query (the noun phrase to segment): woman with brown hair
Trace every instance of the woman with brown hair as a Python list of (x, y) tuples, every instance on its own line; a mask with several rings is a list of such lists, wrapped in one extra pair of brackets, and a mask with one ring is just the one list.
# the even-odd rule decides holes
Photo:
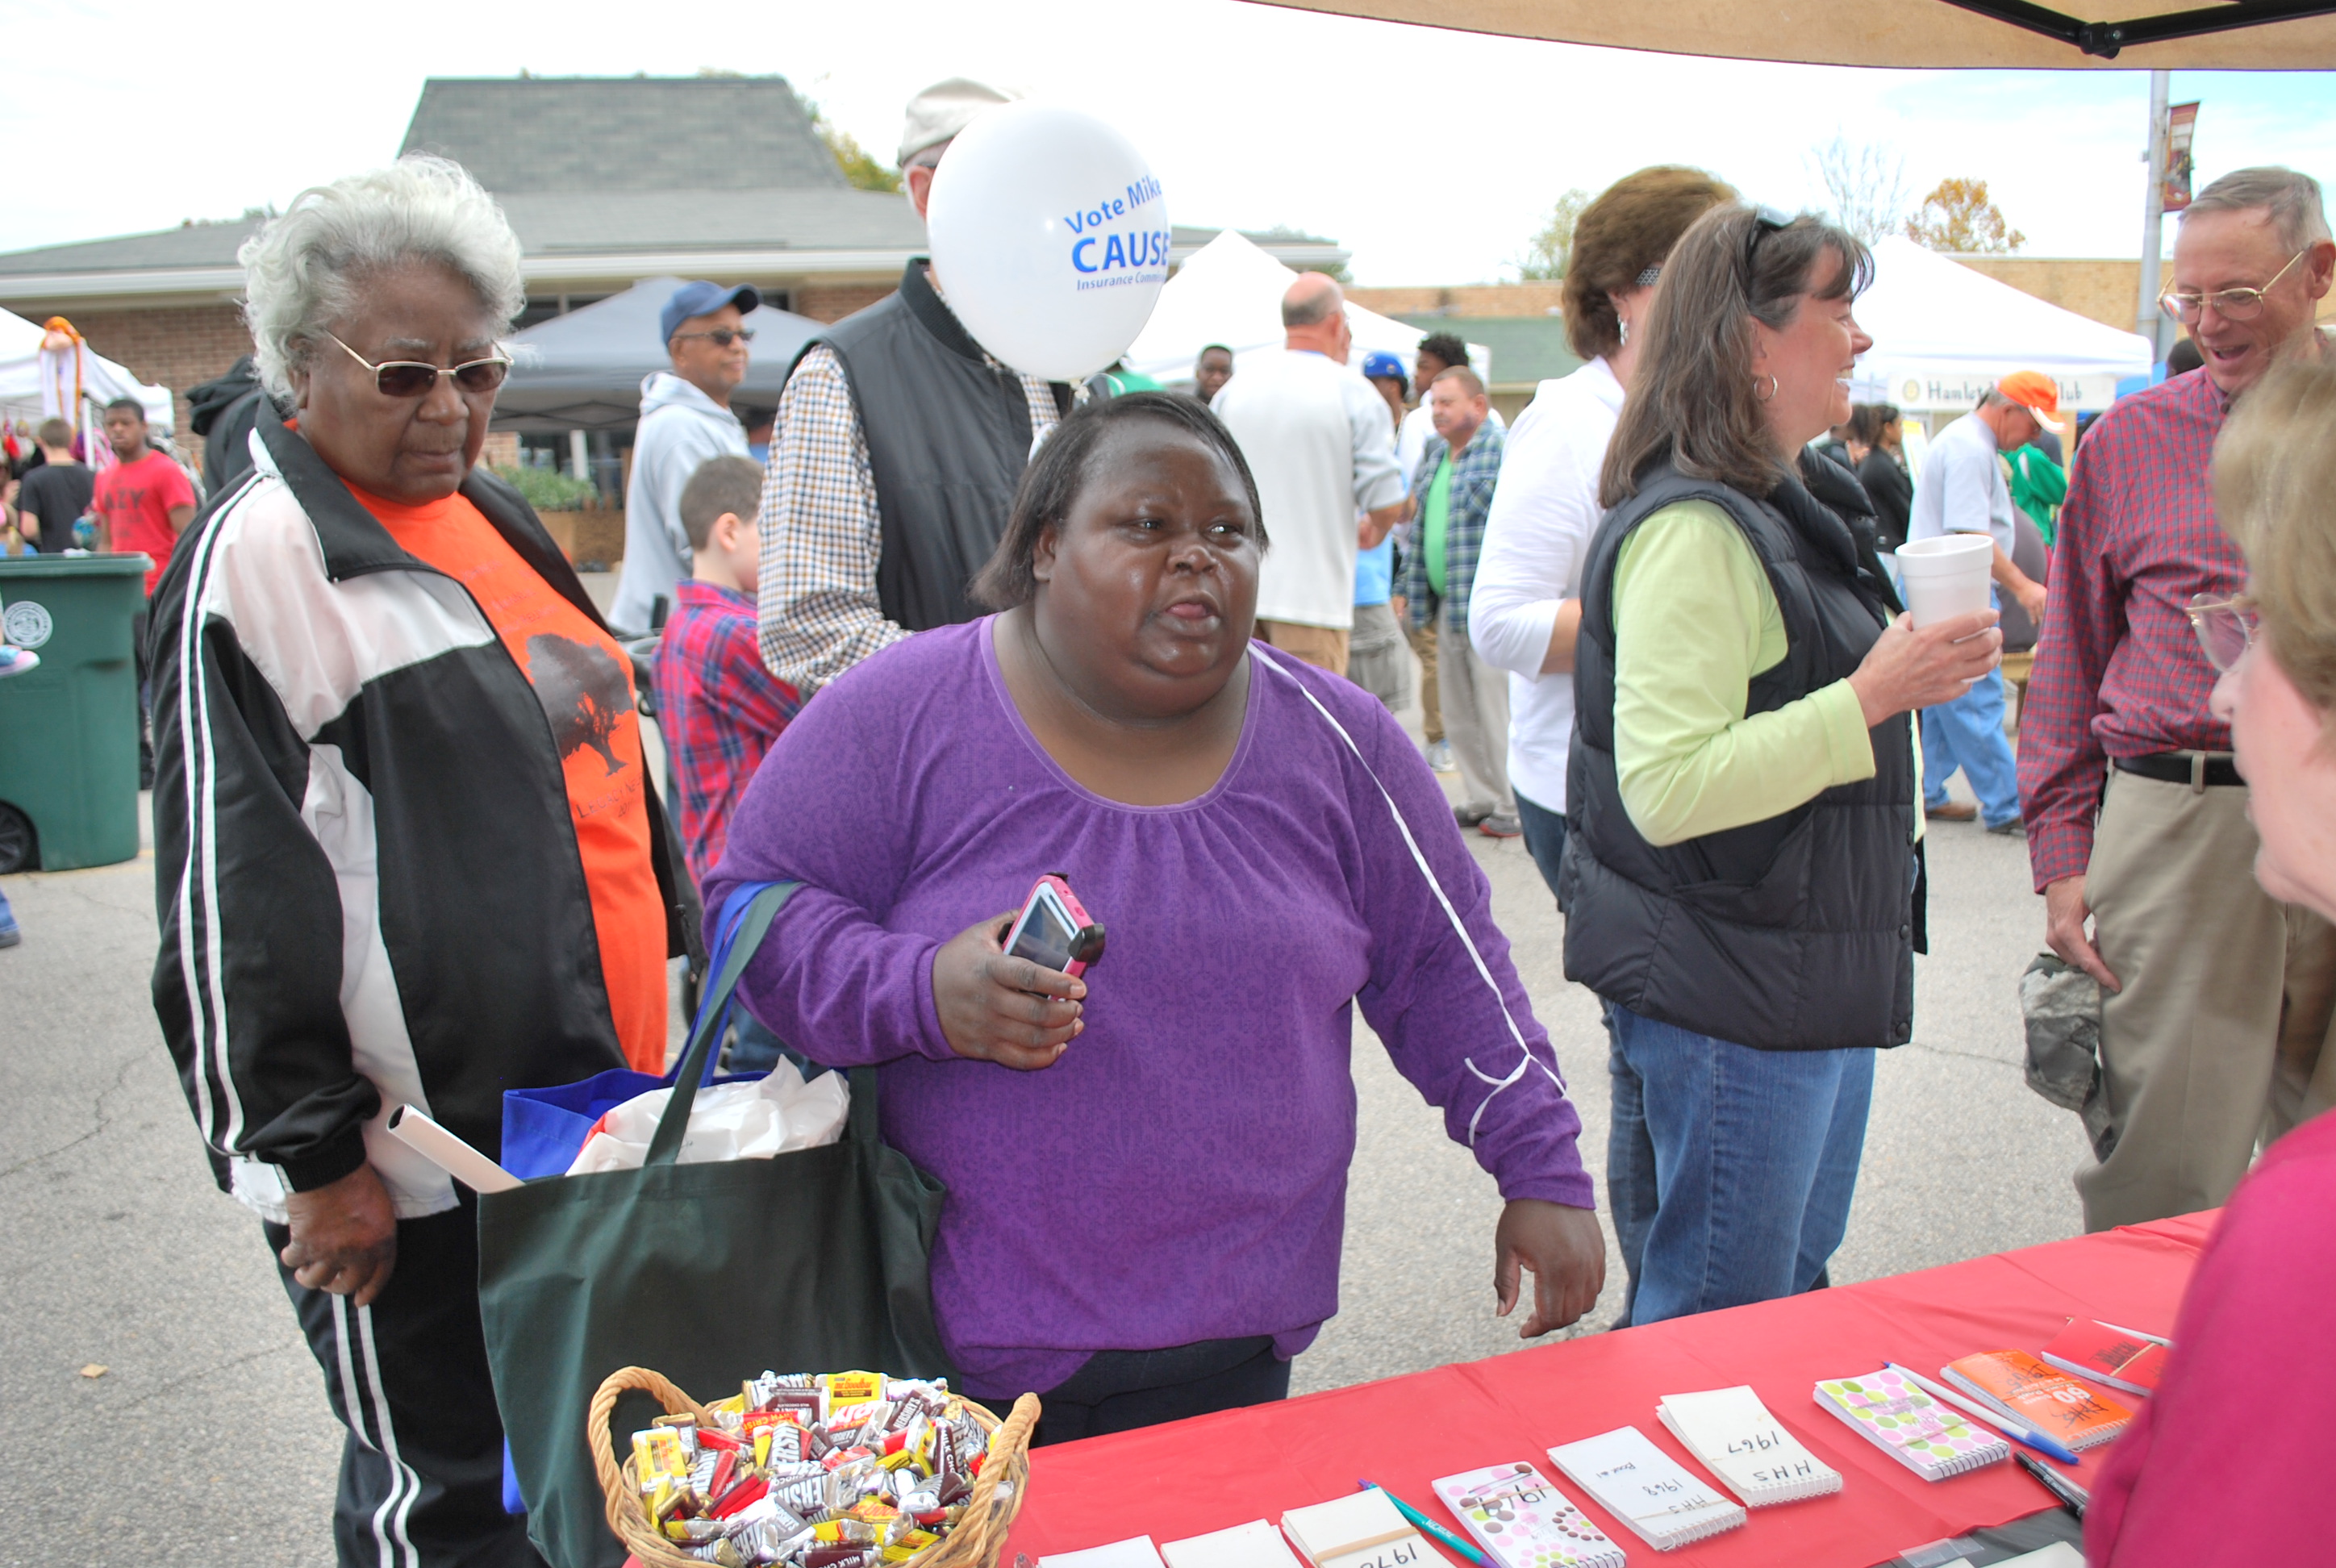
[(1874, 510), (1877, 551), (1885, 558), (1905, 541), (1911, 516), (1913, 482), (1905, 469), (1900, 409), (1889, 404), (1858, 404), (1853, 411), (1851, 444), (1859, 460), (1854, 471)]
[(1544, 381), (1510, 433), (1475, 573), (1468, 614), (1469, 638), (1481, 659), (1511, 674), (1507, 771), (1525, 842), (1552, 893), (1557, 890), (1565, 835), (1567, 752), (1573, 721), (1572, 670), (1583, 562), (1600, 515), (1597, 480), (1644, 336), (1634, 335), (1653, 297), (1663, 261), (1689, 224), (1714, 205), (1734, 200), (1733, 189), (1698, 170), (1658, 165), (1626, 176), (1593, 200), (1577, 220), (1565, 288), (1565, 325), (1570, 346), (1587, 363), (1566, 377)]
[(1870, 1103), (1874, 1050), (1911, 1037), (1918, 808), (1908, 712), (1959, 695), (1999, 658), (1991, 609), (1913, 629), (1880, 567), (1865, 497), (1845, 471), (1803, 453), (1806, 443), (1848, 417), (1847, 376), (1869, 343), (1851, 315), (1873, 263), (1855, 238), (1818, 219), (1730, 204), (1705, 213), (1673, 248), (1644, 324), (1643, 355), (1601, 473), (1602, 519), (1584, 572), (1569, 794), (1566, 971), (1603, 998), (1611, 1044), (1611, 1207), (1632, 1282), (1634, 1324), (1784, 1295), (1818, 1285), (1844, 1230)]

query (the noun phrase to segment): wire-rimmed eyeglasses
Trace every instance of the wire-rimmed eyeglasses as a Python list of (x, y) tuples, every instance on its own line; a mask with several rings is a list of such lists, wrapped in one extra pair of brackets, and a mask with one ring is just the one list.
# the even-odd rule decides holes
[(354, 359), (374, 374), (377, 389), (384, 395), (395, 399), (409, 399), (425, 395), (433, 388), (441, 374), (450, 375), (460, 388), (471, 393), (492, 393), (500, 387), (513, 362), (509, 355), (498, 354), (449, 367), (416, 361), (370, 362), (329, 331), (326, 335)]
[(2254, 644), (2259, 631), (2259, 619), (2253, 599), (2245, 595), (2224, 597), (2201, 594), (2191, 599), (2185, 610), (2205, 655), (2218, 672), (2227, 673), (2234, 669)]
[(2309, 250), (2301, 250), (2263, 287), (2234, 287), (2210, 292), (2168, 290), (2160, 297), (2161, 308), (2185, 325), (2193, 325), (2199, 320), (2205, 307), (2211, 305), (2219, 316), (2234, 322), (2253, 319), (2262, 312), (2267, 295)]

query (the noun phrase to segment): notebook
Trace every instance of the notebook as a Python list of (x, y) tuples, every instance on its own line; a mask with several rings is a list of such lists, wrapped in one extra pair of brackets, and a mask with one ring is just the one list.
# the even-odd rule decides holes
[(2044, 1360), (2066, 1370), (2145, 1398), (2156, 1392), (2167, 1353), (2166, 1347), (2092, 1320), (2074, 1320), (2040, 1352)]
[(1888, 1368), (1850, 1378), (1825, 1380), (1815, 1386), (1815, 1403), (1929, 1481), (1936, 1481), (2009, 1459), (2011, 1446), (2000, 1434), (1977, 1426)]
[(1433, 1490), (1500, 1568), (1623, 1568), (1625, 1553), (1530, 1464), (1520, 1462), (1485, 1467), (1432, 1482)]
[(1161, 1544), (1158, 1552), (1169, 1568), (1300, 1568), (1287, 1544), (1270, 1524), (1261, 1519), (1222, 1530)]
[(1658, 1406), (1658, 1416), (1688, 1449), (1748, 1506), (1760, 1507), (1835, 1493), (1842, 1489), (1842, 1475), (1816, 1458), (1774, 1417), (1750, 1387), (1742, 1387), (1663, 1397)]
[(1161, 1559), (1151, 1537), (1144, 1535), (1093, 1548), (1043, 1556), (1038, 1559), (1038, 1568), (1160, 1568)]
[(1965, 1357), (1942, 1368), (1942, 1378), (1985, 1407), (2043, 1431), (2075, 1451), (2115, 1439), (2130, 1423), (2132, 1412), (2098, 1394), (2075, 1378), (2023, 1350), (2002, 1350)]
[(1669, 1550), (1741, 1526), (1747, 1520), (1744, 1508), (1698, 1480), (1632, 1426), (1548, 1450), (1551, 1459), (1600, 1504), (1659, 1550)]
[(1444, 1560), (1431, 1552), (1426, 1540), (1395, 1506), (1383, 1490), (1371, 1488), (1314, 1505), (1288, 1511), (1281, 1518), (1281, 1531), (1301, 1556), (1315, 1568), (1449, 1568)]

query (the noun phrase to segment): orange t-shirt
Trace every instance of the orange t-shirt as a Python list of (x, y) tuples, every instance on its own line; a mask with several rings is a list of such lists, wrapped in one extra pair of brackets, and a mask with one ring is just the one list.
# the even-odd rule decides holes
[(644, 765), (629, 659), (611, 637), (540, 578), (468, 500), (458, 494), (417, 508), (386, 501), (351, 487), (356, 497), (407, 551), (459, 582), (469, 592), (537, 693), (560, 753), (616, 1032), (628, 1061), (639, 1071), (663, 1073), (667, 1053), (667, 920), (651, 855), (651, 825), (644, 797)]

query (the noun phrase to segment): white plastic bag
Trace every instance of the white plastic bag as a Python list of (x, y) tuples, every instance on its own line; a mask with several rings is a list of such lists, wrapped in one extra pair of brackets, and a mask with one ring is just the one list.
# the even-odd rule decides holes
[[(849, 1093), (843, 1074), (831, 1071), (807, 1085), (793, 1062), (783, 1058), (772, 1072), (761, 1079), (700, 1088), (676, 1161), (685, 1164), (762, 1157), (836, 1143), (849, 1114)], [(567, 1174), (570, 1175), (641, 1167), (672, 1090), (659, 1087), (609, 1109), (596, 1124)]]

